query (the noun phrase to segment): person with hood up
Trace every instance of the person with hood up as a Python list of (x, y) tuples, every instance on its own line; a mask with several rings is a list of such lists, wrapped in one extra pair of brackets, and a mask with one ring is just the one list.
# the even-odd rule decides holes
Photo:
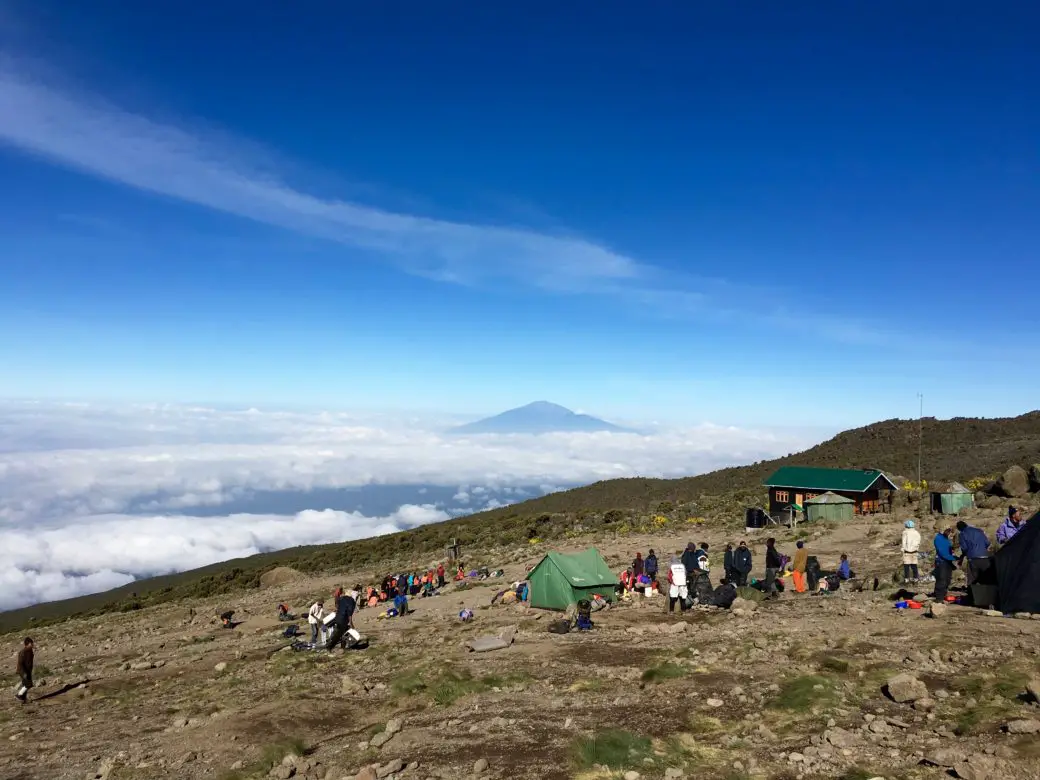
[(806, 572), (808, 563), (808, 551), (805, 547), (803, 541), (799, 540), (796, 544), (797, 549), (792, 562), (792, 577), (794, 584), (796, 593), (805, 593), (807, 588)]
[(952, 529), (946, 529), (936, 534), (933, 541), (935, 552), (935, 586), (933, 597), (937, 602), (944, 603), (951, 581), (956, 562), (950, 537)]
[(752, 554), (747, 545), (747, 541), (742, 540), (734, 552), (734, 560), (733, 564), (736, 574), (735, 586), (742, 587), (747, 586), (749, 576), (752, 570), (753, 565)]
[(733, 547), (731, 543), (727, 543), (724, 552), (723, 568), (724, 578), (730, 582), (736, 582), (737, 576), (735, 567), (734, 552)]
[(996, 539), (999, 544), (1003, 545), (1009, 542), (1021, 528), (1022, 524), (1022, 520), (1019, 510), (1012, 506), (1008, 508), (1008, 515), (996, 532)]
[(767, 598), (778, 598), (778, 592), (776, 582), (783, 565), (783, 561), (775, 546), (776, 541), (775, 538), (769, 537), (766, 543), (765, 578), (764, 587)]
[[(345, 649), (347, 633), (354, 630), (353, 619), (357, 605), (357, 599), (359, 595), (356, 591), (350, 591), (341, 595), (336, 605), (335, 619), (332, 625), (331, 634), (325, 648), (331, 652), (338, 644), (342, 643)], [(350, 637), (356, 640), (356, 630)]]
[(907, 520), (902, 535), (901, 544), (904, 579), (904, 584), (915, 583), (919, 581), (918, 559), (921, 540), (920, 533), (916, 530), (914, 520)]
[(644, 574), (644, 561), (641, 552), (636, 552), (631, 568), (632, 574), (638, 582), (638, 578)]
[(652, 582), (655, 582), (657, 578), (659, 565), (656, 555), (653, 549), (650, 549), (647, 557), (645, 560), (644, 569), (646, 576), (650, 578)]
[(686, 612), (686, 600), (688, 596), (687, 575), (687, 569), (678, 553), (671, 560), (668, 575), (669, 590), (668, 611), (673, 613), (676, 602), (679, 603), (681, 613)]

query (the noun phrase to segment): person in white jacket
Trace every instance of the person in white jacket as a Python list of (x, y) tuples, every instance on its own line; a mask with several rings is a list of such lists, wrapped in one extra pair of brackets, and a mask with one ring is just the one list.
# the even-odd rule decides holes
[(680, 612), (686, 612), (686, 600), (688, 596), (687, 575), (686, 568), (677, 554), (671, 561), (668, 574), (669, 592), (668, 611), (673, 612), (677, 600), (680, 606)]
[(317, 645), (323, 625), (324, 612), (323, 601), (319, 599), (309, 608), (308, 619), (311, 631), (311, 643)]
[(918, 582), (919, 578), (918, 562), (921, 539), (920, 533), (916, 530), (914, 520), (906, 520), (901, 540), (904, 577), (904, 585), (913, 582)]

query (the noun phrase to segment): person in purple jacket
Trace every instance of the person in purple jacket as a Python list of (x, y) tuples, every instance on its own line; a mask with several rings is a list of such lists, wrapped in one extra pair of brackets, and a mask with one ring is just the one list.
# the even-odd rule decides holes
[(996, 539), (999, 544), (1003, 545), (1008, 543), (1022, 527), (1022, 521), (1020, 511), (1014, 506), (1008, 508), (1008, 515), (996, 532)]

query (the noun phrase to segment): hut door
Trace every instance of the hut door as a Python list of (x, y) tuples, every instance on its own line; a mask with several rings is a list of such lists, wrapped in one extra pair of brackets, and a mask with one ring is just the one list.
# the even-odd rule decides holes
[(802, 507), (804, 503), (803, 501), (804, 495), (796, 492), (794, 502), (797, 506)]

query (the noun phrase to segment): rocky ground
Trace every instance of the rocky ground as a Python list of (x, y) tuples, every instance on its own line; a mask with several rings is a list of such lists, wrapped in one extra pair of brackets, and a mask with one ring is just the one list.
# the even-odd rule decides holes
[[(734, 611), (699, 610), (681, 617), (666, 614), (663, 599), (642, 599), (596, 614), (594, 632), (559, 636), (545, 631), (552, 615), (516, 606), (490, 606), (490, 597), (540, 557), (539, 545), (474, 562), (507, 569), (505, 578), (413, 602), (413, 616), (377, 621), (373, 610), (362, 610), (355, 622), (372, 643), (367, 650), (333, 654), (289, 651), (274, 609), (283, 600), (301, 614), (314, 597), (383, 572), (350, 572), (337, 577), (299, 577), (223, 601), (200, 601), (63, 624), (37, 631), (37, 688), (29, 705), (21, 708), (12, 697), (0, 708), (0, 778), (22, 779), (277, 778), (321, 779), (422, 778), (792, 778), (1034, 778), (1040, 776), (1040, 618), (994, 616), (971, 608), (907, 611), (892, 608), (902, 518), (878, 516), (835, 528), (798, 529), (777, 534), (788, 553), (800, 535), (827, 568), (847, 551), (857, 573), (882, 579), (882, 590), (818, 596), (787, 594), (777, 602), (740, 604)], [(618, 569), (636, 551), (654, 547), (663, 560), (687, 541), (710, 541), (717, 570), (723, 541), (739, 541), (744, 532), (694, 527), (681, 535), (573, 540), (575, 550), (594, 542)], [(475, 655), (464, 646), (466, 640), (516, 627), (515, 641), (508, 649)], [(973, 512), (969, 521), (994, 531), (1001, 509)], [(228, 607), (244, 622), (232, 631), (220, 629), (216, 615)], [(752, 540), (756, 573), (762, 569), (764, 533)], [(465, 606), (477, 612), (472, 624), (460, 625), (456, 614)], [(11, 672), (20, 636), (0, 637), (11, 653)], [(925, 518), (921, 529), (928, 548), (933, 520)]]

